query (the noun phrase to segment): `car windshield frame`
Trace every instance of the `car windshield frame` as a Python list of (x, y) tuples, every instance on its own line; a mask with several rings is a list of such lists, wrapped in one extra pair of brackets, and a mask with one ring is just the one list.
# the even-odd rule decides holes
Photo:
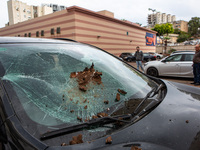
[[(105, 110), (110, 110), (107, 115), (113, 115), (113, 112), (122, 107), (123, 103), (134, 97), (136, 99), (145, 97), (146, 93), (147, 93), (159, 85), (145, 75), (126, 63), (104, 51), (88, 45), (82, 45), (78, 43), (62, 44), (50, 44), (38, 43), (33, 45), (32, 43), (26, 44), (21, 43), (19, 44), (6, 44), (0, 45), (1, 54), (5, 53), (10, 59), (5, 62), (6, 58), (0, 57), (1, 63), (0, 67), (4, 72), (0, 78), (3, 82), (9, 95), (11, 94), (14, 96), (10, 96), (11, 101), (13, 104), (14, 109), (17, 115), (21, 116), (20, 115), (30, 119), (29, 123), (33, 121), (41, 126), (44, 131), (48, 131), (49, 128), (59, 128), (64, 125), (69, 125), (78, 124), (87, 119), (90, 119), (94, 116), (99, 112), (105, 112)], [(84, 72), (85, 68), (91, 69), (92, 65), (94, 65), (95, 72), (102, 72), (102, 82), (104, 83), (104, 87), (109, 87), (103, 82), (107, 81), (107, 82), (111, 81), (120, 82), (121, 85), (124, 81), (130, 85), (124, 85), (121, 87), (115, 87), (115, 94), (114, 92), (110, 94), (113, 98), (112, 106), (107, 104), (107, 97), (101, 104), (104, 108), (84, 118), (81, 115), (78, 120), (80, 113), (76, 113), (77, 117), (73, 123), (71, 121), (65, 122), (58, 120), (62, 118), (53, 119), (58, 124), (44, 124), (47, 122), (51, 122), (52, 117), (51, 114), (46, 114), (42, 117), (49, 117), (45, 123), (40, 123), (41, 119), (34, 120), (34, 117), (37, 117), (38, 114), (32, 118), (29, 116), (38, 109), (38, 108), (32, 112), (26, 113), (30, 108), (35, 109), (32, 105), (27, 104), (31, 101), (25, 101), (32, 95), (26, 91), (31, 88), (23, 89), (21, 84), (24, 84), (24, 87), (29, 86), (34, 84), (28, 84), (29, 80), (39, 81), (39, 84), (33, 88), (37, 89), (45, 81), (40, 81), (39, 75), (32, 72), (27, 73), (27, 68), (25, 72), (19, 69), (18, 72), (16, 68), (21, 67), (26, 64), (21, 62), (25, 60), (28, 65), (26, 67), (38, 67), (30, 63), (32, 57), (43, 59), (52, 63), (52, 59), (54, 62), (58, 61), (57, 55), (50, 59), (49, 56), (58, 52), (73, 57), (80, 57), (75, 61), (79, 60), (83, 61), (87, 65), (82, 65), (79, 69), (75, 69), (71, 71), (67, 75), (70, 80), (70, 74), (73, 73)], [(60, 99), (62, 105), (64, 100), (65, 102), (66, 95), (60, 93)], [(82, 105), (82, 112), (88, 109), (84, 106), (92, 107), (89, 103)], [(72, 110), (74, 109), (65, 108), (69, 111), (68, 114), (74, 114), (75, 108), (73, 113)], [(24, 126), (28, 126), (26, 120), (20, 120)], [(138, 88), (137, 91), (130, 94), (128, 92), (133, 91), (130, 89)], [(77, 92), (85, 95), (85, 91), (80, 91), (82, 90), (76, 88), (76, 90), (81, 90)], [(73, 101), (73, 103), (80, 103), (74, 100), (69, 98), (68, 101)], [(106, 80), (103, 79), (105, 75), (111, 77)], [(121, 97), (121, 98), (118, 102), (117, 97), (118, 93)], [(22, 101), (22, 97), (27, 94), (28, 96), (24, 99)], [(98, 99), (98, 96), (93, 95), (94, 99)], [(84, 55), (85, 51), (89, 51), (87, 55)], [(73, 79), (75, 83), (79, 79)], [(28, 105), (25, 111), (23, 107)], [(117, 68), (121, 68), (121, 71), (117, 70)], [(97, 82), (94, 86), (99, 86)], [(42, 132), (38, 131), (38, 136)], [(57, 68), (61, 67), (54, 64)], [(120, 78), (115, 81), (114, 78)], [(47, 105), (42, 107), (44, 108), (49, 106)], [(128, 76), (124, 79), (125, 74)], [(41, 50), (33, 50), (37, 48)], [(84, 52), (83, 52), (81, 48), (84, 48)], [(42, 53), (50, 53), (47, 55)], [(14, 53), (14, 49), (17, 53), (19, 54)], [(131, 78), (134, 74), (134, 79)], [(18, 80), (21, 80), (19, 85)], [(121, 89), (121, 94), (118, 90)], [(12, 59), (16, 57), (15, 61)], [(109, 63), (111, 66), (107, 67)], [(130, 84), (131, 83), (135, 83), (135, 85)], [(91, 52), (95, 50), (95, 53)], [(75, 55), (72, 53), (78, 53)], [(101, 59), (99, 57), (101, 53)], [(104, 72), (105, 69), (108, 72)], [(49, 74), (49, 71), (45, 72)], [(56, 74), (56, 71), (52, 72)], [(46, 95), (40, 95), (43, 97)], [(29, 53), (26, 55), (25, 52)], [(62, 109), (65, 110), (64, 106)], [(107, 60), (103, 62), (102, 60)], [(45, 84), (45, 85), (47, 89), (47, 85)], [(42, 112), (45, 112), (43, 109)], [(26, 59), (22, 58), (26, 57)], [(84, 103), (82, 100), (82, 104)], [(18, 64), (19, 66), (15, 65)], [(36, 79), (34, 78), (39, 77)], [(20, 103), (21, 105), (17, 104)]]

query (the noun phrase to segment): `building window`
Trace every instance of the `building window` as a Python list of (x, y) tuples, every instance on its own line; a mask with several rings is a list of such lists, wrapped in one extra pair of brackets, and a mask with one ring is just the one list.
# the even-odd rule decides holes
[(129, 35), (129, 32), (125, 33), (128, 35)]
[(31, 14), (31, 11), (29, 10), (26, 11), (28, 12), (26, 13)]
[(27, 37), (27, 33), (26, 34), (25, 32), (24, 37)]
[(31, 37), (31, 33), (29, 33), (28, 36)]
[(36, 37), (39, 37), (39, 31), (36, 32)]
[(59, 27), (57, 27), (57, 34), (60, 34), (61, 32), (61, 28)]
[(44, 30), (41, 30), (41, 36), (44, 36)]
[(54, 28), (51, 28), (51, 35), (54, 35)]

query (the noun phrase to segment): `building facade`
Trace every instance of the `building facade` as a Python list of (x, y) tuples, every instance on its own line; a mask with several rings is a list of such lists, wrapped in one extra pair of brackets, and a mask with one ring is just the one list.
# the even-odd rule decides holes
[(167, 23), (167, 17), (166, 13), (162, 13), (162, 23), (165, 23), (163, 24)]
[(156, 48), (155, 46), (156, 32), (139, 26), (138, 24), (126, 22), (121, 20), (115, 19), (113, 13), (106, 11), (96, 12), (75, 6), (73, 6), (61, 11), (60, 11), (23, 22), (6, 27), (0, 29), (0, 36), (15, 36), (28, 37), (51, 38), (67, 38), (75, 40), (81, 42), (93, 45), (103, 49), (115, 55), (119, 55), (123, 52), (136, 52), (136, 46), (140, 46), (141, 50), (145, 52), (150, 51), (154, 51), (155, 53)]
[(174, 29), (178, 29), (185, 32), (188, 32), (188, 22), (186, 21), (181, 20), (177, 21), (174, 21), (173, 23), (173, 27)]
[(51, 7), (45, 6), (39, 7), (41, 6), (33, 6), (27, 5), (27, 4), (20, 1), (14, 0), (10, 0), (8, 1), (7, 2), (8, 9), (9, 21), (9, 25), (12, 25), (21, 22), (38, 17), (52, 13), (53, 11)]
[(148, 17), (148, 21), (147, 19), (148, 25), (148, 27), (152, 28), (153, 27), (157, 24), (160, 24), (171, 23), (175, 21), (176, 21), (176, 17), (174, 14), (173, 16), (170, 14), (163, 13), (157, 12), (158, 13), (149, 14)]

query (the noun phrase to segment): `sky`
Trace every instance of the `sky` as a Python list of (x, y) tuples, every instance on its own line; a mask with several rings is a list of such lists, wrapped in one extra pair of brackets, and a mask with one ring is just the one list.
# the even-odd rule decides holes
[[(174, 15), (176, 16), (176, 20), (182, 20), (187, 21), (191, 20), (192, 17), (200, 17), (200, 0), (17, 0), (23, 2), (27, 4), (28, 5), (41, 6), (42, 3), (47, 4), (54, 4), (63, 5), (67, 7), (73, 6), (77, 6), (93, 11), (97, 12), (95, 11), (107, 10), (113, 12), (116, 19), (124, 19), (135, 23), (139, 23), (143, 26), (147, 26), (147, 18), (148, 14), (152, 14), (152, 11), (147, 10), (150, 9), (148, 8), (154, 9), (158, 12)], [(7, 2), (9, 0), (0, 0), (0, 28), (4, 27), (6, 23), (10, 22), (9, 21), (8, 17)]]

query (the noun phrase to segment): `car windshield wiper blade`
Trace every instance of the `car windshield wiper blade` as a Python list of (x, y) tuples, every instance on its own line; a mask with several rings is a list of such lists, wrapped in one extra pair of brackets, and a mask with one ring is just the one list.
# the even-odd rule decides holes
[(144, 103), (150, 96), (155, 90), (156, 92), (156, 88), (154, 88), (148, 93), (147, 94), (139, 104), (136, 108), (134, 112), (133, 111), (133, 115), (137, 114), (139, 110), (143, 105)]
[(165, 85), (161, 83), (156, 89), (151, 97), (154, 97), (164, 86)]
[(148, 98), (153, 97), (158, 93), (160, 89), (162, 89), (164, 85), (162, 84), (161, 84), (156, 88), (154, 88), (148, 93), (147, 94), (140, 103), (137, 107), (133, 113), (133, 116), (137, 114), (140, 109)]
[(151, 109), (158, 105), (161, 101), (157, 99), (155, 99), (153, 100), (141, 111), (136, 115), (134, 113), (133, 118), (132, 120), (131, 118), (131, 122), (133, 122), (137, 120), (139, 118), (141, 118), (139, 117), (146, 113), (150, 111), (151, 110), (153, 110)]
[(69, 133), (73, 132), (87, 128), (89, 128), (89, 127), (97, 125), (100, 126), (111, 123), (115, 122), (119, 122), (130, 123), (130, 121), (124, 121), (130, 119), (131, 119), (132, 115), (130, 114), (126, 114), (128, 115), (123, 115), (111, 117), (105, 117), (93, 119), (81, 124), (74, 125), (63, 128), (56, 130), (52, 131), (42, 134), (40, 138), (42, 139), (40, 140), (43, 140), (55, 137)]

